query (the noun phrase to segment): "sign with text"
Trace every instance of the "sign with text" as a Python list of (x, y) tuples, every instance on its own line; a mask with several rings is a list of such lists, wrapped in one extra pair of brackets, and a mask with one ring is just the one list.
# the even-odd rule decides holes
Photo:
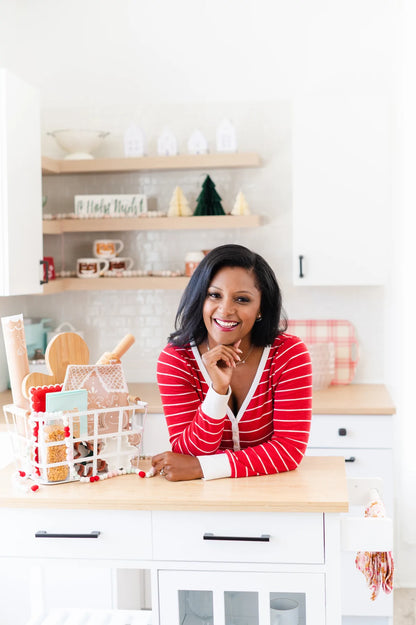
[(135, 194), (107, 195), (75, 195), (75, 216), (79, 218), (108, 217), (132, 217), (144, 215), (147, 211), (147, 197), (143, 194)]

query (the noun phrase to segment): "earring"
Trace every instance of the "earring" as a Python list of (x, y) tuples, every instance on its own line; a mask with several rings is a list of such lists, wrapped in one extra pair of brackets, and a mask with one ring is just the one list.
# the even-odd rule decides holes
[(259, 314), (256, 319), (256, 323), (260, 322), (262, 321), (262, 317), (261, 314)]

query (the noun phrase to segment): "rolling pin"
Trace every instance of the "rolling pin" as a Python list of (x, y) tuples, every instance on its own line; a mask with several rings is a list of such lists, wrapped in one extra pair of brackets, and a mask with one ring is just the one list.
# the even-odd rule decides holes
[(114, 364), (119, 363), (121, 358), (133, 344), (135, 341), (135, 337), (131, 334), (126, 334), (123, 338), (111, 352), (105, 352), (99, 359), (96, 364), (99, 365)]

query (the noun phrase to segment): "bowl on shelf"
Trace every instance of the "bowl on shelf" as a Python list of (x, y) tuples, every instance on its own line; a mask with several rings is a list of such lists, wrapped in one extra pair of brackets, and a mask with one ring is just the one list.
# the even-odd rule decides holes
[(103, 131), (80, 129), (63, 129), (49, 132), (47, 134), (55, 139), (57, 143), (67, 154), (64, 158), (68, 160), (94, 159), (92, 153), (99, 147), (105, 137), (111, 133)]

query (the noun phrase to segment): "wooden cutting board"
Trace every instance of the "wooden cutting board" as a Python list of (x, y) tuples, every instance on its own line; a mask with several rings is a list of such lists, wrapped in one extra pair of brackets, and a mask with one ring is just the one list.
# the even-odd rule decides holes
[(40, 386), (58, 384), (62, 384), (65, 378), (66, 371), (68, 364), (77, 364), (84, 365), (89, 363), (89, 349), (82, 337), (75, 333), (69, 332), (57, 334), (50, 342), (47, 347), (45, 354), (45, 360), (49, 373), (34, 372), (30, 373), (23, 379), (22, 386), (22, 391), (25, 397), (29, 399), (29, 389), (33, 386)]

